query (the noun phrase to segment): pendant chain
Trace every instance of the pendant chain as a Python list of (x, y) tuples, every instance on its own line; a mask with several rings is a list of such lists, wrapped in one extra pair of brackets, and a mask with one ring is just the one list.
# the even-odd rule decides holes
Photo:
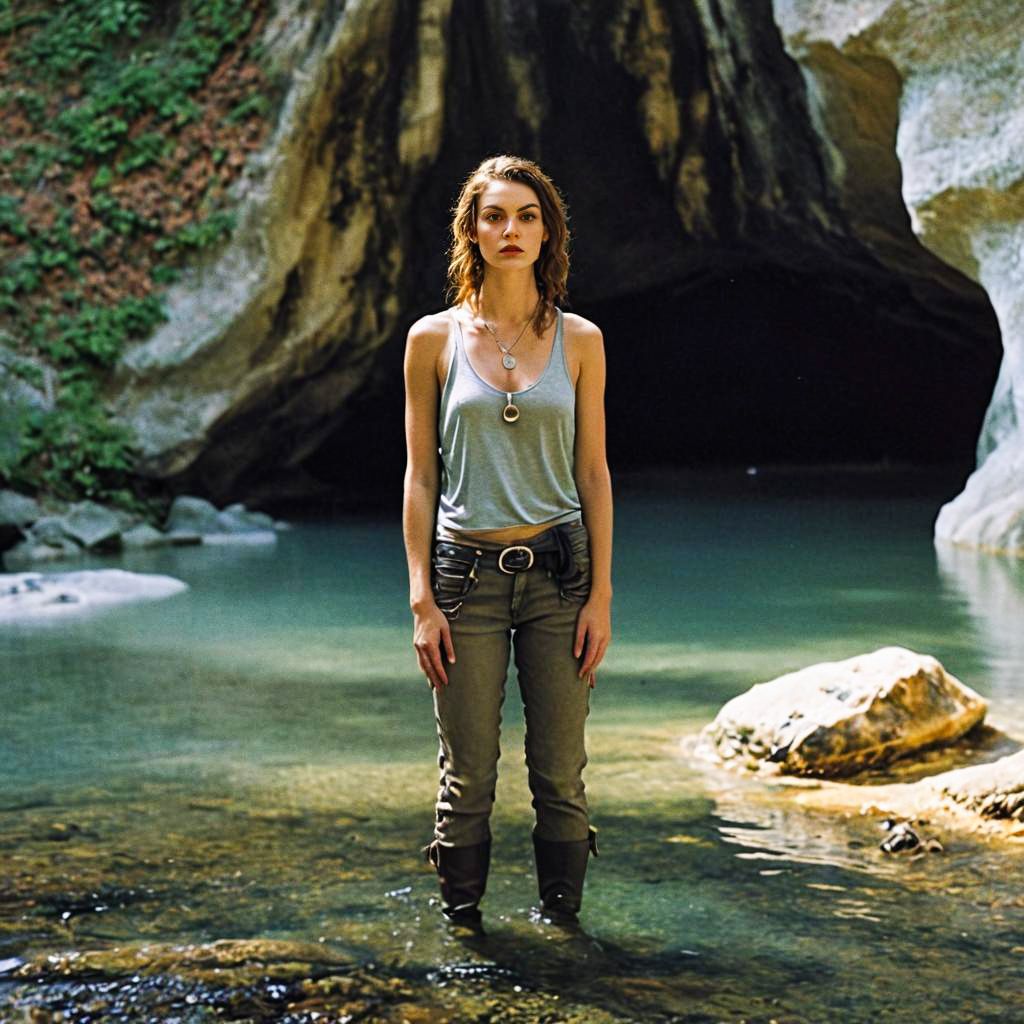
[(502, 365), (509, 371), (514, 370), (517, 364), (515, 357), (511, 355), (511, 351), (521, 339), (536, 313), (536, 310), (540, 300), (538, 298), (538, 303), (530, 317), (525, 321), (519, 333), (513, 342), (507, 345), (500, 341), (496, 333), (481, 312), (480, 317), (485, 327), (491, 335), (497, 346), (502, 353)]

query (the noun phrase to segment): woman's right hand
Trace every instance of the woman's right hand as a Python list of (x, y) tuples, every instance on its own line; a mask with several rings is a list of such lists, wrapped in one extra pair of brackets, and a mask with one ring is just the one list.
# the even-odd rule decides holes
[(437, 689), (448, 684), (448, 679), (441, 653), (442, 645), (448, 663), (455, 663), (455, 654), (448, 620), (435, 603), (431, 603), (421, 611), (414, 610), (414, 645), (420, 667), (432, 689)]

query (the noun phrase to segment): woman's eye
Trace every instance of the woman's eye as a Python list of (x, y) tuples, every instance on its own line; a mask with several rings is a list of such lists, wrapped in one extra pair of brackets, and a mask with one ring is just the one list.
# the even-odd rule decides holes
[(531, 221), (536, 219), (536, 215), (532, 213), (525, 213), (522, 217), (523, 220)]

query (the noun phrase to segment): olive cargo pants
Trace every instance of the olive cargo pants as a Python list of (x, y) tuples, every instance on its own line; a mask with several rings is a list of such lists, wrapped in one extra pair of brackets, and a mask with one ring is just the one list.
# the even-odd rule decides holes
[(589, 543), (585, 526), (578, 521), (531, 538), (530, 547), (543, 548), (555, 530), (560, 528), (571, 546), (576, 571), (567, 579), (540, 564), (511, 575), (494, 566), (494, 553), (505, 545), (474, 542), (471, 549), (456, 552), (441, 539), (435, 543), (433, 595), (450, 622), (456, 661), (446, 666), (449, 683), (433, 693), (439, 740), (440, 785), (436, 806), (435, 839), (444, 846), (468, 846), (487, 841), (496, 785), (500, 727), (510, 653), (514, 655), (526, 726), (525, 752), (538, 838), (558, 842), (588, 839), (589, 821), (582, 774), (586, 761), (584, 727), (589, 708), (589, 686), (578, 674), (581, 661), (572, 654), (577, 617), (590, 589)]

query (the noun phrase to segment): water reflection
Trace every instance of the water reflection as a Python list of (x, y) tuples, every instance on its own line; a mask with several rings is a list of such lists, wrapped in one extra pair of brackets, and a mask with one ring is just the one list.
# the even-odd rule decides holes
[[(430, 830), (436, 750), (429, 696), (412, 657), (398, 522), (300, 525), (270, 550), (182, 549), (132, 554), (125, 567), (181, 577), (191, 589), (159, 606), (127, 608), (50, 628), (0, 630), (5, 708), (0, 723), (0, 1007), (11, 992), (12, 963), (42, 957), (39, 973), (18, 994), (20, 1008), (60, 1008), (66, 1019), (122, 1020), (202, 1019), (200, 1005), (245, 1019), (312, 1024), (313, 1019), (570, 1021), (589, 1024), (644, 1020), (852, 1021), (1005, 1020), (1008, 982), (1023, 965), (1024, 903), (1009, 855), (964, 841), (946, 844), (947, 853), (913, 861), (883, 856), (876, 822), (805, 811), (777, 795), (763, 800), (736, 779), (712, 784), (679, 747), (733, 694), (782, 672), (896, 643), (934, 654), (966, 682), (1020, 716), (1024, 673), (1022, 581), (997, 560), (935, 556), (929, 532), (935, 501), (861, 497), (839, 500), (747, 492), (735, 497), (626, 495), (619, 506), (616, 611), (618, 635), (592, 700), (587, 778), (603, 852), (591, 865), (581, 934), (568, 936), (530, 919), (535, 894), (521, 712), (509, 681), (484, 941), (467, 947), (446, 932), (436, 904), (436, 880), (418, 853)], [(96, 975), (60, 977), (58, 951), (89, 952)]]
[(1024, 559), (987, 554), (943, 543), (937, 543), (935, 549), (940, 578), (946, 593), (966, 609), (987, 663), (986, 678), (989, 696), (1008, 701), (1019, 701), (1024, 682), (1022, 667), (1024, 663)]

